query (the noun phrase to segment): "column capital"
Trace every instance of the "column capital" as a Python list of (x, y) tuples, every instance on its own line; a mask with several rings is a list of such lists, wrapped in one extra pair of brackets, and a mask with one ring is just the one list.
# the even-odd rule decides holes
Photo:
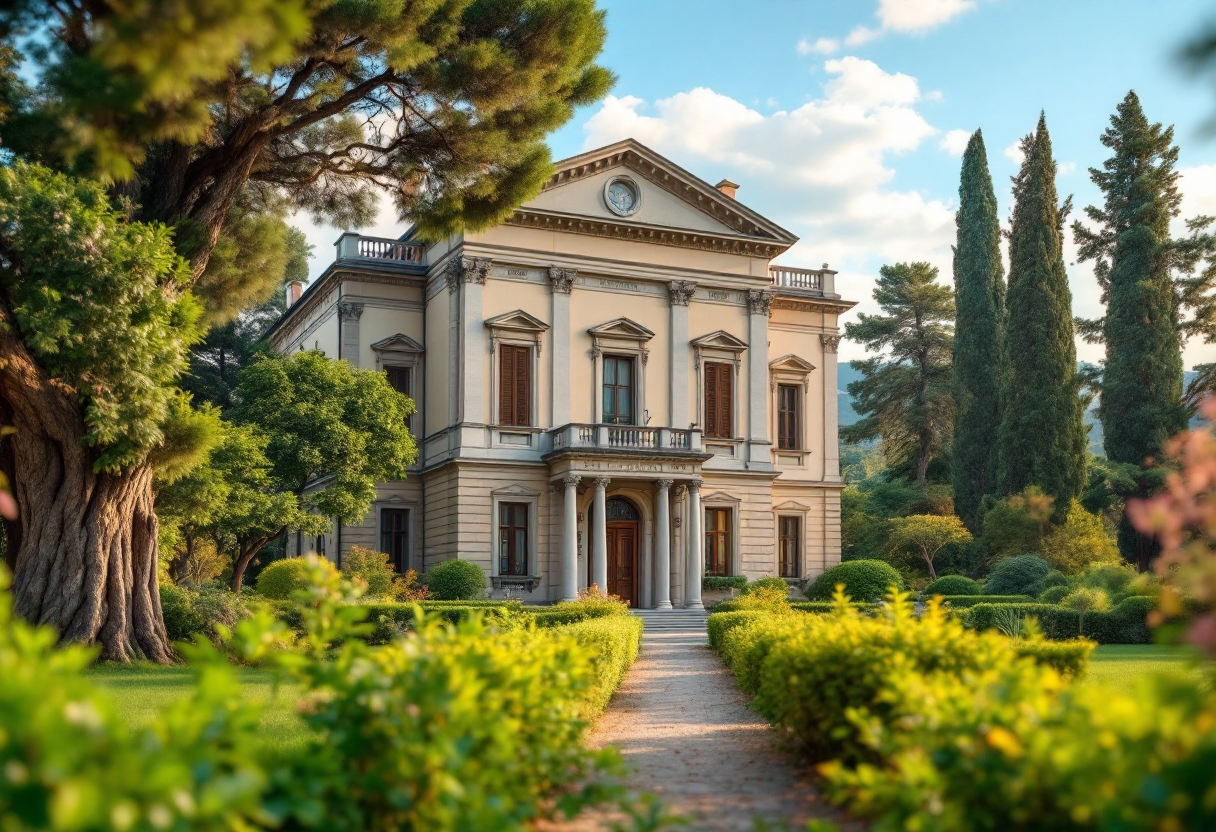
[(837, 335), (820, 334), (820, 341), (824, 352), (833, 354), (837, 353), (838, 347), (841, 337)]
[(681, 484), (675, 486), (673, 490), (673, 497), (678, 500), (678, 499), (682, 499), (687, 491), (687, 486), (681, 483)]
[(562, 479), (562, 484), (567, 488), (577, 487), (583, 478), (578, 475), (567, 475)]
[(698, 493), (700, 488), (703, 484), (704, 480), (697, 478), (686, 481), (687, 486), (690, 492), (694, 493)]
[(341, 321), (359, 321), (364, 309), (364, 304), (352, 302), (341, 302), (338, 307), (339, 315)]
[(596, 490), (601, 491), (605, 490), (607, 486), (612, 480), (608, 477), (599, 476), (595, 478), (593, 482)]
[(769, 316), (771, 305), (773, 298), (773, 294), (770, 290), (756, 289), (750, 289), (747, 294), (748, 305), (750, 314)]
[(556, 294), (570, 294), (577, 275), (577, 269), (561, 268), (552, 265), (548, 271), (551, 293)]
[(690, 281), (669, 281), (669, 287), (670, 301), (672, 306), (688, 306), (690, 301), (696, 291), (697, 283)]
[(674, 483), (674, 480), (668, 479), (661, 479), (656, 481), (656, 486), (659, 492), (669, 491)]
[(488, 258), (474, 258), (461, 256), (452, 258), (446, 265), (446, 279), (449, 291), (455, 292), (461, 283), (473, 283), (484, 285), (493, 261)]

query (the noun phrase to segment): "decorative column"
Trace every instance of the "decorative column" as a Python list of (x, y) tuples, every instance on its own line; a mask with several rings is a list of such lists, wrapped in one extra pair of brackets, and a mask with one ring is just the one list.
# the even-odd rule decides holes
[(748, 290), (749, 322), (748, 377), (748, 468), (772, 468), (771, 442), (768, 437), (769, 427), (767, 415), (768, 337), (768, 321), (773, 295), (769, 290)]
[(552, 350), (551, 365), (552, 371), (550, 388), (551, 396), (550, 413), (553, 428), (571, 423), (570, 358), (570, 309), (572, 288), (577, 274), (577, 270), (551, 267), (549, 273), (552, 302)]
[(563, 480), (564, 491), (563, 518), (562, 600), (578, 600), (578, 529), (577, 506), (577, 487), (582, 477), (575, 475), (568, 475)]
[(607, 542), (606, 531), (606, 488), (610, 481), (608, 477), (597, 477), (594, 481), (593, 510), (592, 555), (592, 569), (593, 581), (604, 594), (608, 592)]
[(672, 535), (670, 505), (670, 490), (674, 481), (667, 479), (657, 481), (657, 519), (654, 536), (655, 540), (657, 583), (654, 604), (656, 609), (672, 609), (671, 594), (670, 544)]
[(839, 335), (820, 334), (820, 339), (824, 354), (823, 358), (824, 412), (824, 480), (830, 482), (840, 482), (838, 412), (838, 366), (837, 349), (841, 339)]
[(688, 323), (689, 305), (698, 284), (688, 281), (670, 281), (669, 285), (670, 307), (670, 371), (669, 376), (670, 398), (670, 427), (682, 430), (687, 429), (693, 420), (689, 414), (689, 340)]
[(340, 338), (338, 358), (345, 360), (354, 367), (359, 368), (360, 338), (360, 332), (359, 323), (365, 304), (352, 302), (341, 302), (338, 308), (340, 324)]
[(447, 281), (450, 293), (460, 289), (459, 304), (459, 325), (461, 365), (457, 383), (460, 390), (460, 422), (485, 423), (487, 414), (484, 406), (483, 383), (488, 375), (485, 371), (486, 353), (486, 341), (482, 300), (484, 287), (492, 261), (486, 258), (455, 257), (447, 264)]
[(689, 496), (688, 525), (687, 535), (688, 539), (688, 552), (685, 597), (685, 609), (704, 609), (701, 597), (701, 588), (704, 569), (702, 522), (699, 489), (703, 481), (699, 479), (694, 479), (688, 482)]

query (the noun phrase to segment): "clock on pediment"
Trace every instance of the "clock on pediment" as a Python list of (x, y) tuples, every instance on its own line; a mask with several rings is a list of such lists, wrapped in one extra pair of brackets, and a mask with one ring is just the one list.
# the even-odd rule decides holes
[(640, 208), (641, 198), (641, 192), (636, 182), (628, 176), (616, 176), (606, 183), (604, 189), (604, 198), (607, 208), (614, 214), (624, 217), (633, 215)]

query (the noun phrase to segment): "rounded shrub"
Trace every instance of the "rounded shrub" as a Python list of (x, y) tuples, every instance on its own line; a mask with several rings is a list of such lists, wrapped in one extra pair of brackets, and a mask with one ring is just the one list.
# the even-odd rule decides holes
[(832, 600), (836, 583), (844, 584), (846, 594), (855, 602), (875, 602), (881, 600), (892, 585), (904, 589), (904, 581), (899, 572), (886, 562), (875, 560), (855, 560), (843, 562), (824, 571), (805, 592), (809, 600)]
[(937, 595), (947, 596), (952, 595), (968, 596), (980, 594), (980, 585), (973, 579), (959, 575), (946, 575), (928, 584), (923, 591), (926, 596)]
[(196, 634), (205, 632), (206, 622), (203, 616), (195, 607), (194, 600), (190, 591), (172, 584), (165, 583), (160, 586), (160, 597), (163, 617), (169, 638), (173, 641), (189, 640)]
[(288, 558), (269, 563), (262, 570), (257, 579), (257, 591), (261, 596), (274, 600), (289, 600), (295, 591), (306, 588), (309, 582), (307, 562), (302, 558)]
[(426, 573), (425, 578), (428, 589), (428, 599), (437, 600), (478, 600), (483, 598), (486, 582), (485, 576), (481, 568), (470, 561), (458, 560), (450, 560), (439, 564)]
[(1005, 559), (997, 563), (982, 589), (984, 595), (1024, 595), (1037, 596), (1051, 568), (1047, 561), (1035, 554), (1025, 554)]
[(1128, 564), (1094, 564), (1087, 567), (1077, 580), (1078, 586), (1095, 588), (1104, 590), (1111, 595), (1122, 593), (1137, 576), (1136, 570)]
[(775, 592), (779, 591), (788, 594), (789, 584), (782, 578), (771, 576), (767, 576), (748, 583), (742, 590), (742, 594), (752, 594), (759, 591), (766, 590)]
[(1049, 587), (1043, 590), (1038, 599), (1039, 603), (1050, 604), (1057, 604), (1071, 592), (1071, 587), (1058, 585)]
[(1045, 589), (1059, 586), (1066, 587), (1071, 586), (1071, 582), (1066, 574), (1053, 568), (1045, 577), (1040, 585)]

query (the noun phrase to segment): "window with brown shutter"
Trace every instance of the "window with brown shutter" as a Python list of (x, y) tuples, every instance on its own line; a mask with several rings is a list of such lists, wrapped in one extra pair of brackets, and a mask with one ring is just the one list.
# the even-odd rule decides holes
[(704, 436), (719, 438), (733, 438), (733, 393), (734, 365), (719, 363), (706, 363), (704, 367), (705, 389), (705, 421)]
[(726, 508), (705, 508), (705, 576), (726, 576), (730, 574), (733, 539), (731, 528), (731, 510)]
[(778, 388), (778, 449), (796, 450), (800, 448), (799, 423), (799, 386), (782, 384)]
[(499, 424), (511, 426), (530, 426), (531, 380), (531, 362), (530, 349), (526, 347), (499, 344), (498, 349), (500, 357), (499, 372)]
[(779, 520), (779, 575), (783, 578), (799, 578), (801, 562), (801, 518), (797, 516), (781, 516)]

